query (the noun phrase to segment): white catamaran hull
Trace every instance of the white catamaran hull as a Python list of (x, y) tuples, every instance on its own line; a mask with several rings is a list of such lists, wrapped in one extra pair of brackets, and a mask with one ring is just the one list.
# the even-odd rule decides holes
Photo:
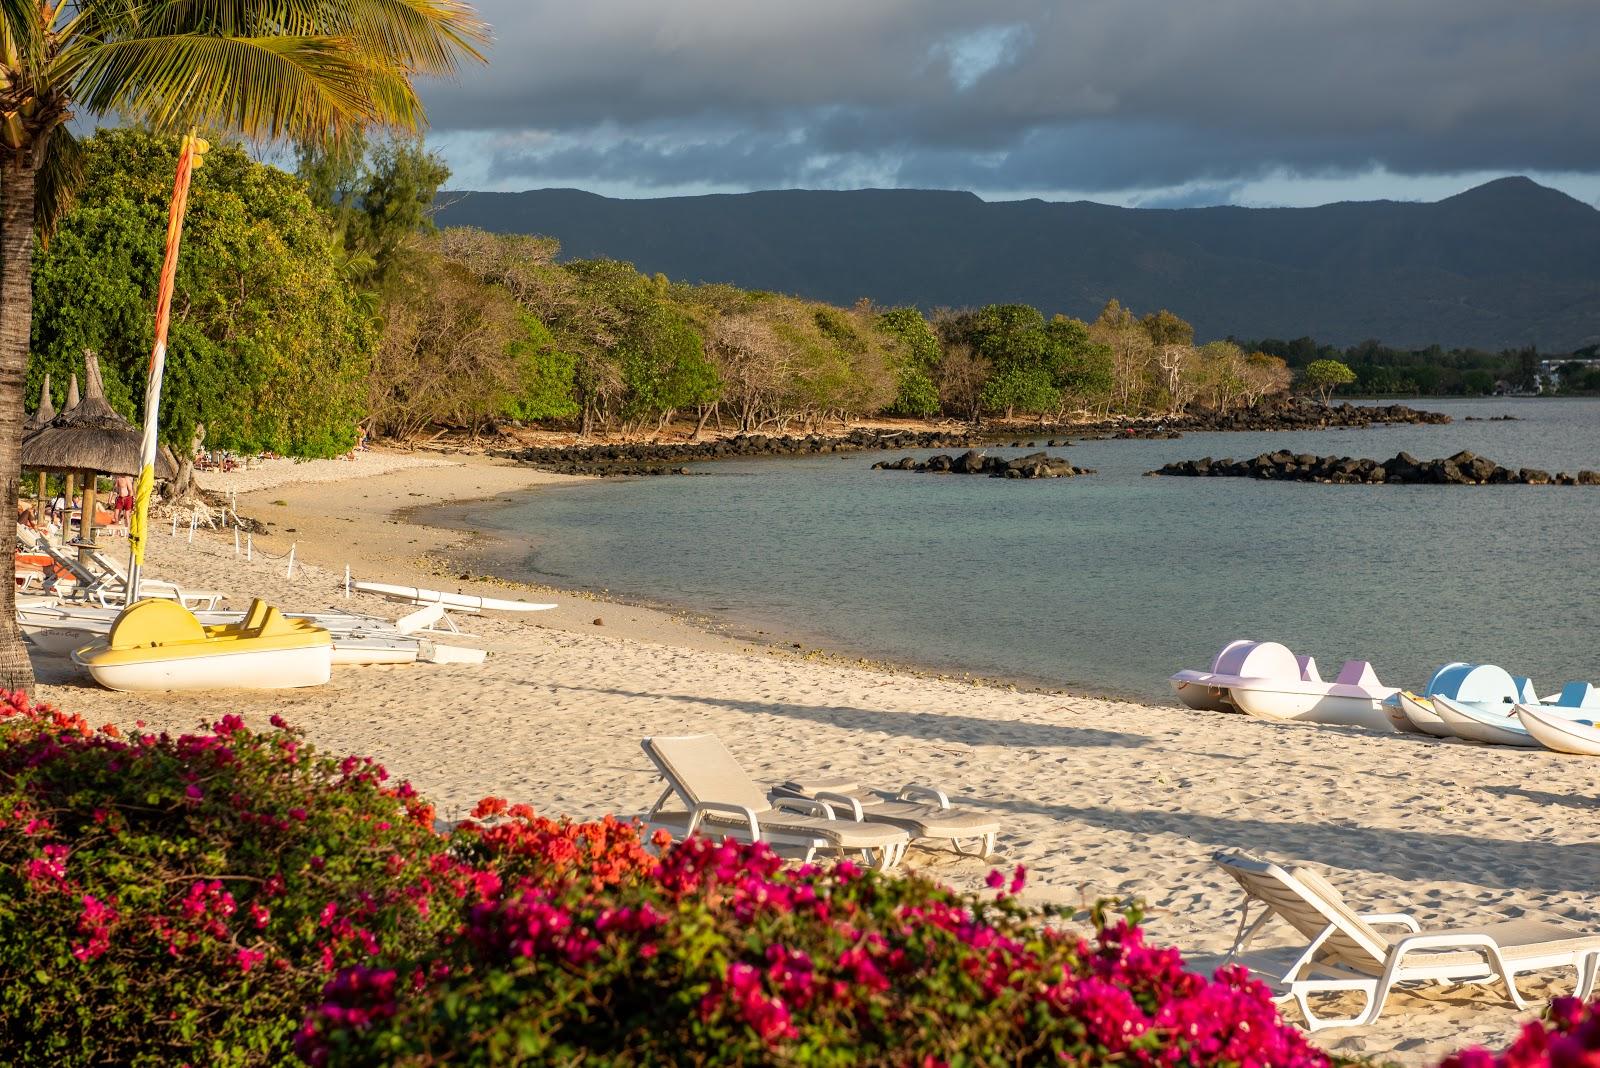
[(1519, 721), (1534, 739), (1544, 747), (1553, 751), (1575, 755), (1600, 756), (1600, 728), (1538, 708), (1520, 704), (1515, 711)]
[(1228, 690), (1230, 699), (1239, 711), (1258, 718), (1307, 722), (1334, 725), (1351, 725), (1391, 733), (1394, 729), (1380, 699), (1334, 695), (1323, 691), (1300, 691), (1270, 684), (1259, 688), (1235, 685)]
[(381, 595), (392, 600), (418, 604), (440, 604), (446, 607), (467, 611), (533, 612), (555, 609), (555, 604), (502, 599), (439, 591), (424, 588), (368, 582), (355, 582), (352, 587), (357, 591)]
[(1451, 738), (1456, 737), (1443, 722), (1426, 699), (1417, 699), (1402, 693), (1397, 696), (1399, 711), (1418, 732), (1439, 738)]
[(1461, 704), (1441, 695), (1433, 695), (1432, 700), (1434, 708), (1444, 726), (1456, 736), (1465, 740), (1493, 744), (1537, 748), (1539, 744), (1521, 725), (1514, 716), (1514, 705), (1504, 705), (1504, 714), (1497, 708), (1493, 714), (1477, 709), (1467, 709)]
[(1171, 677), (1169, 681), (1177, 698), (1186, 706), (1194, 710), (1224, 712), (1237, 712), (1229, 700), (1229, 692), (1226, 687), (1206, 683), (1204, 673), (1185, 671)]
[(73, 662), (87, 669), (97, 683), (111, 690), (137, 692), (233, 689), (271, 689), (294, 688), (326, 684), (331, 678), (331, 646), (281, 650), (259, 650), (146, 660), (142, 662), (112, 665), (87, 663), (81, 656), (104, 646), (96, 645), (73, 652)]

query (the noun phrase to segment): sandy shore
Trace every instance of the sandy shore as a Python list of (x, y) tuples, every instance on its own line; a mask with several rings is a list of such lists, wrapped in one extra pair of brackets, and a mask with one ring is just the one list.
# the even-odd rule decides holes
[[(769, 780), (824, 770), (890, 786), (913, 780), (944, 784), (955, 800), (1006, 820), (998, 865), (1026, 864), (1034, 899), (1074, 904), (1116, 894), (1151, 903), (1150, 930), (1206, 965), (1228, 946), (1237, 918), (1238, 890), (1209, 860), (1230, 846), (1321, 868), (1361, 911), (1413, 911), (1425, 925), (1477, 924), (1524, 916), (1599, 931), (1600, 829), (1595, 764), (1551, 754), (1266, 722), (1180, 709), (998, 689), (819, 663), (716, 635), (667, 613), (521, 587), (510, 595), (561, 601), (562, 608), (524, 620), (482, 616), (469, 627), (492, 655), (486, 665), (343, 669), (320, 690), (173, 696), (112, 695), (75, 676), (64, 660), (36, 659), (41, 697), (99, 720), (183, 729), (235, 710), (258, 722), (279, 711), (328, 750), (372, 754), (457, 816), (488, 793), (579, 816), (642, 811), (658, 791), (637, 743), (643, 735), (715, 731), (753, 772)], [(395, 617), (397, 605), (340, 595), (346, 564), (360, 577), (507, 596), (505, 585), (441, 575), (439, 564), (467, 535), (417, 526), (398, 517), (420, 504), (507, 494), (572, 480), (483, 461), (435, 463), (366, 453), (326, 479), (315, 465), (287, 465), (240, 490), (240, 512), (273, 522), (272, 533), (255, 537), (255, 561), (234, 557), (232, 533), (158, 534), (151, 549), (152, 572), (181, 583), (265, 596), (291, 609), (352, 606)], [(1465, 1043), (1504, 1044), (1522, 1018), (1489, 987), (1396, 994), (1378, 1026), (1321, 1032), (1317, 1040), (1340, 1052), (1426, 1065)], [(914, 849), (908, 862), (959, 885), (978, 886), (990, 864)], [(1269, 957), (1296, 944), (1288, 927), (1270, 926), (1258, 943)], [(1524, 982), (1528, 995), (1566, 988), (1571, 975)], [(290, 579), (283, 558), (294, 544), (297, 566)]]

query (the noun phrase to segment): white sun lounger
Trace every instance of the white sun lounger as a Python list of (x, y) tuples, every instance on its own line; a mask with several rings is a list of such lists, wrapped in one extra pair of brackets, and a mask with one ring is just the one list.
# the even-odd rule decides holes
[(943, 790), (918, 784), (909, 784), (894, 792), (864, 789), (859, 782), (843, 779), (790, 779), (770, 791), (770, 797), (802, 797), (827, 803), (841, 816), (890, 824), (905, 829), (913, 839), (948, 840), (957, 854), (967, 855), (969, 851), (962, 843), (972, 841), (971, 855), (986, 857), (993, 853), (1001, 826), (999, 821), (984, 813), (954, 808)]
[[(1390, 991), (1397, 985), (1417, 982), (1479, 984), (1499, 980), (1505, 984), (1511, 1001), (1519, 1009), (1528, 1007), (1514, 983), (1517, 974), (1566, 967), (1577, 969), (1577, 997), (1586, 998), (1594, 983), (1600, 935), (1583, 935), (1558, 926), (1525, 920), (1443, 931), (1423, 931), (1412, 915), (1401, 913), (1356, 913), (1320, 874), (1302, 867), (1291, 870), (1239, 853), (1218, 853), (1213, 859), (1245, 889), (1239, 931), (1227, 959), (1233, 959), (1274, 914), (1288, 923), (1311, 942), (1280, 980), (1300, 1008), (1312, 1032), (1326, 1027), (1366, 1025), (1378, 1020)], [(1319, 1018), (1313, 1014), (1307, 999), (1313, 994), (1361, 991), (1367, 1000), (1363, 1012), (1349, 1018)], [(1377, 930), (1381, 926), (1404, 928), (1407, 933), (1395, 940)], [(1251, 904), (1258, 901), (1267, 906), (1252, 923), (1249, 917)]]
[[(644, 738), (642, 748), (666, 781), (666, 788), (643, 819), (649, 827), (663, 827), (677, 835), (686, 836), (710, 830), (746, 841), (797, 848), (808, 861), (819, 851), (860, 852), (881, 871), (898, 865), (909, 842), (906, 830), (883, 823), (836, 819), (834, 810), (824, 802), (798, 798), (781, 798), (771, 802), (716, 736), (708, 735)], [(684, 807), (684, 812), (665, 811), (663, 807), (675, 795)]]

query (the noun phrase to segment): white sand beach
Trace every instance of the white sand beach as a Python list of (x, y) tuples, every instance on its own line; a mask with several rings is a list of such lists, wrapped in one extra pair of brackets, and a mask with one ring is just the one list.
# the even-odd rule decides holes
[[(1298, 725), (1075, 696), (1019, 692), (825, 662), (725, 638), (664, 612), (441, 575), (435, 562), (466, 536), (407, 523), (397, 512), (434, 501), (488, 497), (568, 480), (495, 463), (363, 453), (356, 460), (276, 467), (273, 480), (241, 474), (239, 511), (274, 523), (273, 534), (254, 537), (255, 561), (235, 557), (231, 532), (157, 533), (149, 568), (167, 580), (228, 590), (236, 605), (253, 593), (300, 611), (338, 603), (395, 617), (402, 609), (373, 598), (341, 599), (345, 564), (359, 577), (561, 602), (561, 609), (524, 619), (485, 615), (469, 625), (492, 655), (485, 665), (339, 669), (329, 687), (297, 691), (135, 696), (100, 691), (61, 660), (36, 659), (41, 698), (100, 720), (181, 730), (232, 711), (260, 723), (280, 712), (328, 750), (374, 755), (456, 816), (490, 793), (573, 816), (642, 812), (658, 791), (638, 742), (644, 735), (714, 731), (753, 772), (771, 781), (822, 770), (889, 786), (917, 780), (946, 786), (954, 801), (1005, 819), (996, 866), (1026, 865), (1033, 899), (1074, 905), (1110, 895), (1137, 896), (1151, 904), (1150, 933), (1208, 964), (1229, 945), (1237, 919), (1238, 889), (1209, 859), (1230, 846), (1321, 868), (1360, 910), (1413, 911), (1425, 926), (1485, 923), (1525, 916), (1599, 932), (1600, 764), (1543, 753)], [(1421, 1065), (1467, 1043), (1505, 1044), (1523, 1018), (1491, 986), (1395, 994), (1378, 1026), (1321, 1032), (1316, 1040), (1339, 1052)], [(977, 887), (992, 864), (914, 848), (907, 862), (960, 886)], [(1523, 984), (1528, 995), (1566, 988), (1570, 974)], [(1294, 933), (1274, 924), (1258, 945), (1289, 947)], [(298, 562), (293, 579), (284, 577), (291, 542)]]

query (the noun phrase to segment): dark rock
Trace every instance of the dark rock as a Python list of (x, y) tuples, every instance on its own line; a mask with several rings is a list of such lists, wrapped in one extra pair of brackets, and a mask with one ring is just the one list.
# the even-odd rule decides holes
[(1295, 455), (1280, 452), (1260, 455), (1248, 461), (1202, 459), (1172, 462), (1148, 475), (1247, 477), (1266, 480), (1312, 481), (1333, 484), (1393, 484), (1416, 483), (1460, 485), (1494, 484), (1565, 485), (1600, 485), (1600, 472), (1584, 470), (1574, 475), (1564, 472), (1551, 476), (1548, 472), (1528, 467), (1513, 471), (1468, 451), (1447, 458), (1420, 461), (1404, 451), (1387, 462), (1347, 457)]

